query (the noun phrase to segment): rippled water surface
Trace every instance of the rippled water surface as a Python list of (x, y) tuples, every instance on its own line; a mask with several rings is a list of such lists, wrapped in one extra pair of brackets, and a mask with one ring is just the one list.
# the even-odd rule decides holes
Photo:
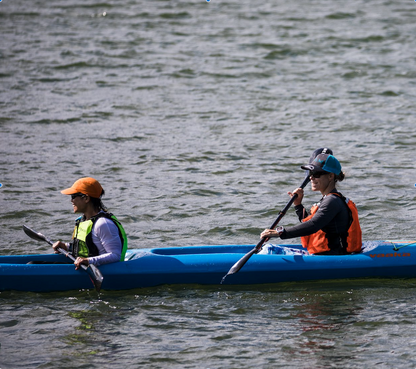
[[(415, 65), (416, 3), (412, 1), (260, 1), (112, 1), (4, 0), (0, 2), (0, 223), (2, 227), (0, 254), (48, 253), (48, 245), (29, 240), (20, 228), (25, 223), (55, 239), (69, 239), (74, 216), (68, 199), (59, 192), (83, 175), (98, 178), (106, 190), (105, 204), (123, 221), (132, 247), (256, 243), (260, 231), (271, 224), (288, 200), (286, 193), (301, 184), (304, 174), (299, 168), (317, 147), (330, 146), (348, 174), (339, 189), (357, 203), (365, 239), (415, 238), (415, 124), (416, 76)], [(0, 292), (0, 368), (144, 367), (155, 368), (396, 367), (416, 367), (416, 341), (415, 280), (372, 280), (302, 283), (240, 288), (164, 286), (152, 289), (96, 294), (93, 290), (45, 294)], [(308, 206), (320, 198), (308, 189), (304, 203)], [(290, 211), (280, 224), (293, 225), (297, 218)]]

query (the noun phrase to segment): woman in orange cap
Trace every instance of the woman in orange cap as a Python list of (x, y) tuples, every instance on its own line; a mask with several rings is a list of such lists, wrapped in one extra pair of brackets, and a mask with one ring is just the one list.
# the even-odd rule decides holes
[(60, 192), (64, 194), (70, 195), (74, 213), (82, 213), (83, 215), (76, 219), (74, 232), (70, 243), (64, 243), (60, 241), (55, 242), (52, 246), (56, 253), (57, 248), (62, 248), (72, 253), (76, 259), (74, 263), (77, 270), (81, 264), (87, 265), (92, 264), (96, 266), (100, 265), (124, 260), (125, 255), (127, 248), (127, 238), (124, 230), (122, 226), (115, 216), (107, 211), (100, 198), (104, 195), (104, 190), (98, 181), (90, 177), (85, 177), (77, 180), (71, 187)]

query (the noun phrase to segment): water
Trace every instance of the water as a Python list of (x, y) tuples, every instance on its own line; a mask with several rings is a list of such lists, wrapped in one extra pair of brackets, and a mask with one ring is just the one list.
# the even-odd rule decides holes
[[(73, 217), (68, 199), (59, 192), (83, 175), (98, 178), (107, 192), (105, 204), (123, 221), (132, 247), (255, 243), (261, 230), (271, 225), (288, 200), (287, 194), (304, 180), (300, 167), (317, 147), (331, 146), (348, 176), (339, 189), (357, 203), (365, 239), (414, 238), (414, 220), (416, 215), (414, 166), (416, 74), (414, 68), (416, 2), (359, 0), (342, 3), (319, 0), (304, 2), (264, 1), (260, 4), (247, 1), (80, 1), (76, 2), (3, 0), (0, 4), (0, 184), (1, 254), (49, 253), (48, 245), (29, 240), (20, 228), (25, 223), (54, 239), (69, 239)], [(414, 281), (367, 281), (318, 282), (242, 288), (208, 287), (166, 287), (117, 293), (86, 291), (52, 294), (5, 292), (0, 293), (0, 368), (142, 367), (157, 368), (388, 367), (416, 367), (415, 342)], [(282, 221), (283, 226), (296, 223), (296, 216), (290, 211)], [(320, 197), (308, 190), (304, 205), (310, 205)]]

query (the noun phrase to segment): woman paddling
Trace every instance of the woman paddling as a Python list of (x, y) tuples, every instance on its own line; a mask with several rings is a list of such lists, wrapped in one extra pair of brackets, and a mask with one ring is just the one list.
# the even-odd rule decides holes
[(269, 238), (278, 237), (285, 239), (301, 237), (302, 245), (310, 254), (325, 255), (341, 255), (356, 252), (360, 252), (362, 244), (362, 235), (358, 217), (358, 213), (355, 204), (336, 190), (336, 183), (344, 179), (345, 175), (341, 169), (341, 164), (333, 155), (325, 154), (320, 154), (308, 165), (301, 166), (301, 168), (310, 171), (311, 187), (312, 191), (320, 191), (323, 197), (320, 201), (311, 208), (311, 212), (309, 216), (302, 204), (304, 194), (303, 189), (299, 188), (289, 194), (292, 198), (296, 193), (298, 197), (294, 200), (295, 210), (302, 224), (286, 228), (280, 227), (276, 229), (266, 229), (261, 234), (261, 238)]
[(76, 220), (72, 239), (71, 243), (64, 243), (60, 241), (55, 242), (52, 246), (56, 253), (57, 248), (62, 248), (72, 253), (76, 259), (74, 263), (77, 269), (83, 264), (87, 265), (92, 264), (96, 266), (119, 261), (123, 261), (127, 248), (127, 238), (124, 230), (122, 226), (115, 216), (108, 212), (102, 203), (101, 198), (104, 194), (104, 190), (98, 181), (90, 177), (86, 177), (78, 180), (69, 188), (60, 192), (71, 196), (74, 213), (82, 213), (83, 215)]

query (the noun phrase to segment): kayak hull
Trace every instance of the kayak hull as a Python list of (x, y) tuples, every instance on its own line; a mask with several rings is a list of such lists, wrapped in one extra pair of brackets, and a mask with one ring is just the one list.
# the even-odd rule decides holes
[[(363, 253), (340, 256), (324, 256), (293, 254), (289, 255), (279, 254), (254, 254), (238, 273), (228, 276), (222, 284), (231, 285), (265, 284), (285, 282), (357, 278), (416, 278), (416, 243), (412, 241), (366, 241)], [(217, 246), (195, 246), (129, 250), (126, 255), (126, 261), (99, 266), (104, 279), (102, 285), (102, 290), (124, 290), (170, 284), (182, 284), (219, 285), (223, 277), (238, 260), (254, 248), (254, 245), (221, 245)], [(75, 269), (73, 264), (66, 264), (69, 260), (62, 255), (54, 254), (39, 255), (0, 256), (0, 291), (12, 290), (42, 292), (92, 289), (93, 285), (86, 271)], [(302, 249), (300, 245), (285, 245), (291, 248)], [(48, 264), (35, 264), (40, 261)]]

